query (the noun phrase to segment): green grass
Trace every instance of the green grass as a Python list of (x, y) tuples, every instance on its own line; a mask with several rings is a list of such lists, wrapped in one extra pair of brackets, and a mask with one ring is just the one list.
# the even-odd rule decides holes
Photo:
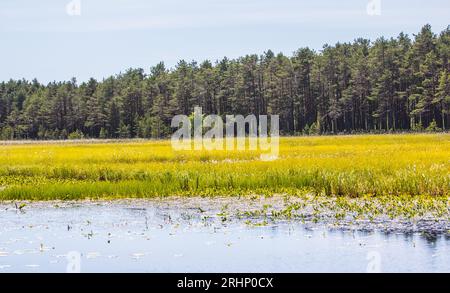
[(322, 196), (369, 197), (402, 196), (446, 197), (450, 196), (450, 134), (422, 134), (418, 135), (372, 135), (282, 138), (280, 144), (280, 159), (270, 162), (260, 161), (260, 152), (220, 151), (173, 151), (169, 141), (130, 141), (112, 142), (11, 143), (0, 145), (0, 200), (27, 200), (143, 198), (162, 196), (231, 196), (255, 194), (304, 194), (309, 193)]

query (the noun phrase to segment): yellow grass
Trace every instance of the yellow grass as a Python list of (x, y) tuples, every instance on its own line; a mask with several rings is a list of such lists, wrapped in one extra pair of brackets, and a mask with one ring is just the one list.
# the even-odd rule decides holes
[(58, 143), (5, 143), (0, 146), (0, 200), (20, 199), (48, 200), (53, 199), (114, 198), (146, 197), (178, 195), (193, 196), (211, 196), (284, 193), (293, 194), (306, 192), (327, 196), (347, 196), (351, 197), (397, 195), (450, 196), (450, 134), (421, 134), (417, 135), (372, 135), (282, 138), (280, 142), (280, 156), (278, 160), (267, 162), (260, 160), (260, 151), (174, 151), (169, 141), (72, 142)]

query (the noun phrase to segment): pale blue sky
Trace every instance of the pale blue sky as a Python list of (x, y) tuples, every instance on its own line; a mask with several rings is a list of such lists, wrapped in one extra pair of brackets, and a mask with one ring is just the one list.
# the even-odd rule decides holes
[(450, 25), (450, 0), (381, 0), (381, 16), (368, 16), (366, 9), (368, 3), (375, 0), (154, 0), (81, 0), (81, 16), (68, 16), (65, 5), (72, 0), (0, 0), (0, 81), (12, 78), (35, 78), (44, 83), (54, 80), (67, 80), (74, 76), (81, 82), (91, 77), (102, 78), (123, 71), (130, 67), (140, 67), (147, 70), (161, 60), (171, 67), (180, 59), (201, 61), (207, 59), (214, 61), (225, 56), (233, 58), (252, 53), (260, 54), (269, 49), (289, 55), (298, 48), (308, 46), (319, 51), (325, 43), (333, 44), (338, 41), (351, 41), (358, 37), (364, 37), (373, 40), (380, 36), (392, 37), (403, 31), (409, 34), (417, 33), (424, 24), (430, 23), (436, 33)]

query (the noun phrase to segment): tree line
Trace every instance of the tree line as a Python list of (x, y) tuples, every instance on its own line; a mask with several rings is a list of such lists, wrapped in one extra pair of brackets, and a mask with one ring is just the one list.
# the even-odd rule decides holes
[(78, 84), (76, 80), (53, 82), (44, 85), (35, 80), (11, 80), (0, 83), (0, 139), (11, 139), (121, 138), (160, 138), (169, 136), (173, 131), (170, 126), (172, 117), (179, 114), (191, 115), (195, 106), (201, 106), (205, 114), (232, 115), (250, 115), (275, 114), (280, 116), (280, 133), (285, 135), (342, 133), (439, 130), (448, 130), (450, 126), (450, 26), (439, 34), (434, 34), (430, 25), (426, 25), (412, 38), (402, 32), (395, 38), (386, 39), (382, 37), (373, 42), (360, 38), (351, 43), (338, 43), (333, 46), (325, 44), (319, 52), (306, 48), (301, 48), (290, 57), (270, 50), (261, 55), (249, 55), (235, 59), (224, 58), (214, 63), (207, 61), (201, 63), (181, 61), (172, 69), (167, 69), (162, 62), (151, 68), (147, 75), (143, 69), (130, 69), (123, 73), (98, 81), (92, 78), (86, 82)]

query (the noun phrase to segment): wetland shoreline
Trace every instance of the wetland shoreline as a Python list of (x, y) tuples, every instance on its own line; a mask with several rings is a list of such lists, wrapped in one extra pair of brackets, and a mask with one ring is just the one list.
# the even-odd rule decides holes
[(227, 196), (203, 197), (159, 197), (148, 199), (81, 200), (77, 201), (0, 201), (0, 209), (4, 212), (16, 212), (22, 215), (30, 210), (43, 209), (53, 209), (63, 211), (69, 209), (99, 207), (115, 209), (126, 209), (145, 212), (147, 208), (162, 210), (174, 210), (179, 206), (181, 217), (185, 216), (196, 220), (207, 219), (216, 220), (223, 223), (232, 222), (238, 222), (250, 226), (266, 226), (276, 224), (280, 222), (294, 222), (309, 226), (322, 226), (328, 229), (389, 232), (400, 233), (411, 233), (422, 232), (434, 234), (450, 234), (450, 198), (410, 197), (396, 197), (366, 198), (324, 197), (307, 194), (300, 196), (279, 195), (267, 196), (260, 195), (231, 197)]
[(322, 202), (299, 208), (290, 217), (276, 214), (301, 205), (301, 200), (279, 196), (269, 197), (255, 197), (237, 200), (229, 197), (218, 197), (168, 198), (143, 200), (19, 202), (0, 202), (0, 216), (2, 220), (0, 231), (0, 272), (26, 271), (31, 272), (65, 272), (69, 267), (69, 257), (75, 253), (79, 255), (81, 272), (312, 272), (367, 272), (368, 256), (379, 256), (382, 263), (381, 272), (449, 272), (450, 250), (449, 220), (446, 216), (439, 219), (427, 215), (415, 222), (398, 219), (380, 218), (371, 222), (363, 219), (336, 219), (332, 211), (321, 210), (321, 218), (315, 218), (313, 209), (327, 206)]

